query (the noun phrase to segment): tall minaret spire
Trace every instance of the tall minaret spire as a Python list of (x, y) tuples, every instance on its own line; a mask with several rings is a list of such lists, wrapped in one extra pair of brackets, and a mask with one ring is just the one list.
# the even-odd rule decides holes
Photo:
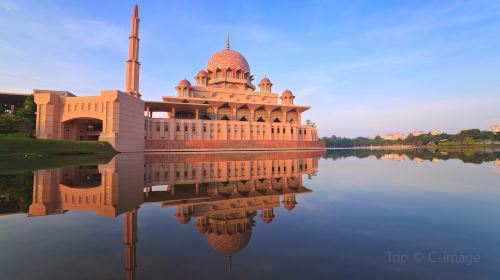
[(125, 91), (129, 94), (135, 97), (140, 98), (141, 94), (139, 92), (139, 69), (140, 65), (139, 60), (139, 40), (138, 36), (139, 32), (139, 23), (138, 6), (139, 5), (135, 4), (133, 13), (131, 19), (131, 32), (129, 38), (129, 50), (128, 59), (126, 62), (126, 87)]
[(229, 32), (227, 32), (226, 47), (226, 49), (230, 49), (230, 43), (229, 36)]

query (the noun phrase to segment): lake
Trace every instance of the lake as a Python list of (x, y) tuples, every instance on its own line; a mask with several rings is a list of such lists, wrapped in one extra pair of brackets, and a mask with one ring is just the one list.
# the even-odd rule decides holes
[(331, 279), (499, 279), (500, 272), (500, 152), (495, 150), (430, 151), (426, 150), (392, 151), (348, 150), (243, 153), (185, 154), (119, 154), (108, 162), (100, 162), (0, 176), (0, 269), (3, 279)]

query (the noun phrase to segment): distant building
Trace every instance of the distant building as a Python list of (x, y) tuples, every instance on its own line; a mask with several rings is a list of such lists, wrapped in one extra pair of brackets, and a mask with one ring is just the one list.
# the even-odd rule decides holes
[(436, 130), (432, 130), (431, 132), (430, 130), (430, 134), (434, 136), (442, 134), (440, 132)]
[(394, 133), (390, 134), (387, 134), (381, 137), (385, 140), (402, 140), (406, 137), (401, 133)]
[(17, 93), (12, 93), (0, 92), (0, 105), (1, 105), (5, 106), (7, 113), (15, 113), (16, 109), (22, 107), (26, 98), (29, 94)]
[(406, 155), (402, 154), (386, 154), (382, 156), (381, 159), (388, 160), (400, 161), (404, 161), (406, 157)]
[(426, 161), (424, 159), (417, 157), (415, 157), (414, 160), (415, 163), (423, 163)]
[(490, 126), (490, 130), (495, 133), (496, 133), (500, 132), (500, 125), (497, 125), (495, 124)]
[(421, 130), (417, 130), (413, 132), (412, 135), (412, 136), (416, 137), (424, 134), (425, 133)]

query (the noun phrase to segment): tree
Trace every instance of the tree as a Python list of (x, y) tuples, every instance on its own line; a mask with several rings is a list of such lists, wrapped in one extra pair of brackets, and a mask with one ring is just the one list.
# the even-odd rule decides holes
[(306, 120), (306, 125), (310, 126), (314, 128), (316, 127), (315, 123), (310, 120)]
[(470, 145), (475, 144), (475, 142), (473, 138), (469, 136), (467, 136), (463, 139), (462, 144), (466, 145)]
[(0, 115), (5, 114), (7, 111), (7, 105), (5, 104), (0, 104)]
[(32, 95), (28, 95), (30, 96), (27, 96), (22, 107), (18, 110), (17, 110), (16, 114), (20, 119), (21, 121), (26, 134), (31, 136), (36, 125), (36, 109), (37, 107), (34, 101), (34, 96)]
[(18, 131), (21, 120), (17, 116), (10, 114), (2, 114), (4, 115), (0, 115), (0, 134), (4, 134), (7, 136), (9, 133), (12, 134)]

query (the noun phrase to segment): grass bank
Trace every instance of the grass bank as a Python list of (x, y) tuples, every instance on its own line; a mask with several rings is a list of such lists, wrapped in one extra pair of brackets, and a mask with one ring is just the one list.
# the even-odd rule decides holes
[(28, 138), (18, 135), (12, 136), (0, 136), (0, 175), (11, 174), (20, 174), (34, 170), (62, 167), (74, 165), (96, 164), (109, 162), (117, 152), (107, 142), (89, 141), (73, 141), (51, 140), (40, 140)]
[(83, 165), (88, 165), (103, 164), (108, 162), (113, 158), (114, 154), (89, 154), (85, 155), (74, 155), (56, 156), (22, 157), (0, 158), (0, 175), (17, 175), (26, 173), (34, 170), (58, 168)]
[(3, 161), (7, 157), (36, 157), (47, 156), (70, 155), (83, 155), (106, 154), (115, 154), (116, 152), (108, 142), (88, 141), (77, 141), (55, 140), (41, 140), (24, 137), (17, 135), (12, 136), (0, 136), (0, 157)]

